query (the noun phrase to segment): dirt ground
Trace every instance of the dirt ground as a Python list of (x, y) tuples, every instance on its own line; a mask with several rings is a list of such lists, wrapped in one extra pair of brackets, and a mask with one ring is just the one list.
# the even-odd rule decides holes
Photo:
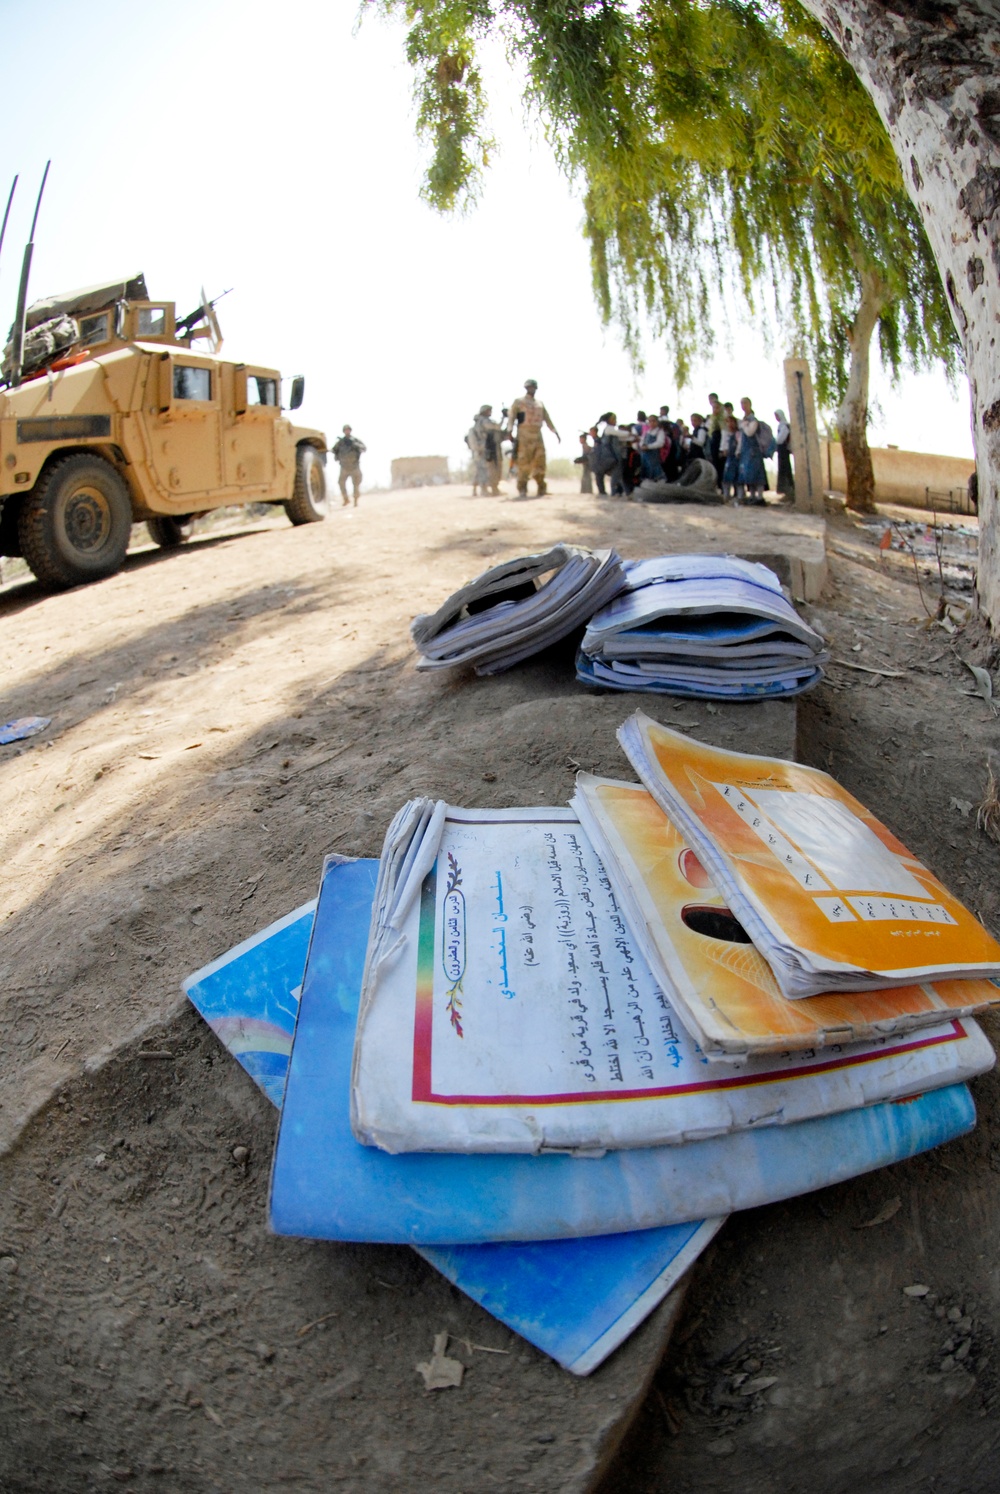
[[(205, 536), (178, 553), (135, 552), (117, 578), (54, 598), (21, 581), (0, 590), (4, 653), (0, 721), (32, 713), (54, 718), (40, 738), (0, 749), (3, 786), (0, 1000), (8, 1039), (0, 1055), (0, 1384), (0, 1491), (58, 1491), (125, 1485), (198, 1491), (242, 1487), (409, 1491), (437, 1466), (437, 1489), (461, 1491), (458, 1450), (471, 1433), (460, 1393), (424, 1398), (411, 1366), (430, 1346), (410, 1341), (405, 1302), (430, 1294), (443, 1325), (505, 1355), (466, 1351), (477, 1414), (506, 1419), (516, 1451), (498, 1488), (568, 1488), (579, 1452), (553, 1421), (555, 1370), (406, 1251), (381, 1249), (376, 1292), (358, 1247), (324, 1248), (269, 1239), (263, 1214), (274, 1115), (177, 995), (183, 976), (312, 895), (325, 851), (376, 855), (390, 814), (413, 792), (489, 804), (564, 801), (578, 766), (628, 777), (613, 729), (637, 703), (669, 721), (669, 701), (592, 695), (575, 685), (565, 647), (492, 682), (414, 673), (406, 623), (489, 563), (561, 539), (616, 544), (625, 556), (713, 546), (713, 515), (584, 499), (565, 490), (540, 503), (467, 499), (459, 489), (374, 496), (302, 530), (271, 517)], [(997, 1079), (975, 1085), (981, 1120), (972, 1137), (869, 1179), (731, 1220), (697, 1273), (675, 1344), (603, 1494), (642, 1491), (993, 1490), (1000, 1282), (994, 1263)], [(1000, 932), (1000, 852), (974, 825), (998, 724), (961, 659), (996, 666), (987, 639), (930, 625), (903, 567), (879, 564), (875, 541), (835, 518), (831, 587), (809, 614), (829, 636), (837, 665), (798, 709), (798, 756), (835, 773)], [(399, 1342), (398, 1377), (374, 1388), (375, 1340)], [(320, 1322), (332, 1275), (357, 1301), (343, 1321)], [(577, 1394), (617, 1395), (614, 1361)], [(379, 1420), (388, 1405), (407, 1430), (405, 1459)], [(895, 1197), (901, 1206), (884, 1224), (858, 1229)], [(753, 749), (756, 719), (750, 707), (737, 724)], [(748, 1397), (741, 1374), (776, 1382)], [(684, 704), (684, 721), (709, 720), (706, 707)]]

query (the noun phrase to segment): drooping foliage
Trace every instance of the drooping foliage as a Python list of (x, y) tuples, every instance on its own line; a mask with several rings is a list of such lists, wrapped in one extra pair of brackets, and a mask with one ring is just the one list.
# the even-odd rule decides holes
[(432, 148), (424, 195), (443, 211), (460, 207), (477, 192), (488, 159), (487, 100), (476, 52), (486, 38), (499, 38), (526, 81), (526, 95), (563, 170), (582, 192), (598, 302), (606, 318), (616, 320), (638, 361), (644, 322), (670, 345), (679, 383), (684, 383), (693, 357), (707, 352), (733, 289), (761, 320), (775, 308), (785, 342), (811, 358), (820, 402), (829, 408), (844, 398), (863, 284), (878, 300), (877, 332), (883, 363), (893, 374), (940, 359), (954, 371), (960, 352), (943, 290), (920, 220), (905, 192), (892, 146), (868, 95), (822, 28), (795, 0), (647, 0), (638, 6), (615, 0), (364, 0), (408, 22), (407, 53), (416, 73), (420, 129)]

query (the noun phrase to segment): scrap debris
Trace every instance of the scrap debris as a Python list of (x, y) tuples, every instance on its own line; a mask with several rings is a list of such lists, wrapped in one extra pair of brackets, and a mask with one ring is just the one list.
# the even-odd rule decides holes
[(0, 745), (6, 745), (29, 738), (43, 731), (51, 722), (51, 718), (36, 716), (26, 716), (9, 721), (0, 727)]
[(465, 1367), (460, 1361), (447, 1357), (446, 1351), (449, 1343), (449, 1332), (440, 1332), (435, 1337), (431, 1360), (416, 1364), (415, 1369), (422, 1377), (427, 1391), (461, 1387)]

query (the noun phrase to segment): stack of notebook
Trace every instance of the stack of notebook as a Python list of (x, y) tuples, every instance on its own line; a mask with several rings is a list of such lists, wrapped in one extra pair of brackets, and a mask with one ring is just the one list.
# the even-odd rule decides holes
[(778, 577), (764, 565), (729, 556), (679, 555), (624, 563), (625, 589), (589, 621), (577, 660), (577, 677), (583, 682), (616, 689), (705, 698), (738, 699), (796, 695), (818, 683), (828, 658), (823, 639), (803, 621), (782, 591)]
[[(391, 823), (380, 862), (328, 857), (316, 906), (303, 908), (185, 983), (188, 994), (242, 1064), (283, 1108), (272, 1175), (271, 1224), (279, 1233), (335, 1240), (409, 1243), (484, 1306), (576, 1373), (590, 1372), (663, 1297), (731, 1211), (790, 1197), (904, 1158), (969, 1130), (975, 1113), (965, 1082), (993, 1065), (992, 1048), (970, 1014), (999, 1000), (1000, 946), (884, 828), (827, 777), (787, 763), (720, 752), (636, 717), (622, 737), (643, 785), (581, 776), (572, 806), (483, 811), (415, 799)], [(809, 996), (820, 973), (843, 977)]]
[(545, 552), (512, 560), (491, 568), (448, 598), (435, 613), (414, 618), (410, 633), (421, 657), (419, 669), (473, 665), (480, 676), (502, 672), (583, 627), (587, 620), (621, 590), (623, 579), (621, 561), (614, 551), (595, 551), (560, 543)]

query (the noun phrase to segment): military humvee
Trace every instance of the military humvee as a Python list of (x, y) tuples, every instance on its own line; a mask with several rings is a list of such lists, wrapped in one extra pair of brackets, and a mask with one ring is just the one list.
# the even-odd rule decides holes
[[(55, 589), (105, 577), (122, 566), (133, 522), (143, 519), (154, 542), (168, 549), (185, 541), (196, 516), (224, 505), (258, 502), (282, 503), (293, 525), (318, 521), (326, 517), (326, 438), (321, 431), (294, 426), (282, 413), (280, 373), (274, 369), (220, 359), (221, 336), (212, 304), (205, 302), (187, 317), (177, 319), (173, 302), (150, 300), (142, 275), (37, 302), (27, 310), (19, 370), (12, 375), (10, 342), (0, 369), (0, 555), (22, 556), (42, 585)], [(289, 408), (301, 405), (304, 380), (292, 382)], [(192, 350), (192, 342), (209, 338), (210, 351)]]

